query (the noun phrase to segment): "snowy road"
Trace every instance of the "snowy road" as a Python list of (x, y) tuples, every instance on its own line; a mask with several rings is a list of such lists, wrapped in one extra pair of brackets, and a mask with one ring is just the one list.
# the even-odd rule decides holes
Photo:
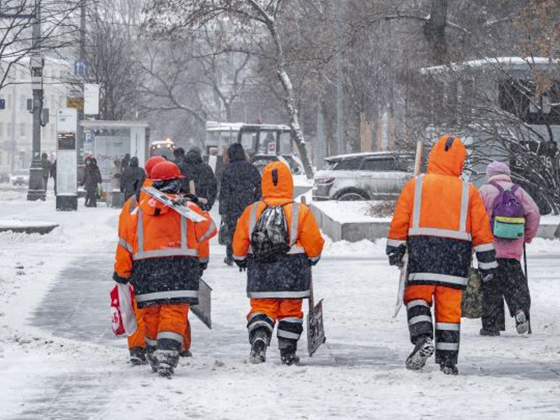
[(432, 361), (422, 373), (405, 371), (402, 363), (410, 350), (404, 312), (395, 321), (391, 317), (396, 291), (396, 271), (386, 265), (382, 244), (329, 244), (325, 257), (313, 272), (317, 297), (325, 298), (325, 319), (328, 341), (312, 360), (304, 355), (305, 340), (301, 341), (302, 366), (288, 367), (280, 365), (275, 339), (269, 351), (267, 365), (255, 366), (245, 363), (248, 352), (245, 317), (248, 307), (243, 274), (222, 264), (225, 249), (214, 243), (212, 261), (205, 278), (214, 289), (214, 329), (210, 331), (193, 319), (193, 359), (181, 361), (176, 377), (170, 381), (156, 377), (145, 367), (133, 367), (127, 363), (126, 341), (112, 336), (108, 316), (108, 295), (115, 243), (116, 211), (107, 208), (83, 209), (76, 213), (55, 213), (52, 200), (30, 206), (14, 193), (4, 202), (0, 190), (0, 201), (5, 209), (2, 217), (60, 222), (61, 228), (45, 237), (0, 233), (0, 348), (0, 419), (121, 419), (131, 415), (136, 419), (182, 418), (197, 419), (329, 419), (415, 419), (419, 418), (532, 419), (560, 419), (560, 322), (557, 311), (560, 306), (560, 244), (542, 240), (533, 245), (529, 268), (533, 303), (533, 337), (517, 337), (512, 331), (512, 321), (502, 338), (478, 337), (479, 321), (464, 320), (458, 378), (443, 377)]

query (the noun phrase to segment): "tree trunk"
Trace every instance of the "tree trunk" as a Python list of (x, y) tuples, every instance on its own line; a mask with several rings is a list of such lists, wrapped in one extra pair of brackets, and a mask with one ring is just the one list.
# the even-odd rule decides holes
[(303, 164), (306, 175), (308, 179), (313, 179), (313, 169), (309, 157), (303, 132), (299, 123), (298, 110), (295, 104), (296, 102), (294, 96), (292, 83), (286, 71), (286, 66), (283, 49), (280, 37), (276, 30), (275, 22), (269, 21), (267, 25), (273, 39), (276, 49), (276, 72), (279, 79), (285, 92), (284, 105), (289, 117), (289, 125), (291, 129), (297, 146), (299, 151), (301, 160)]
[(433, 60), (435, 64), (444, 64), (447, 59), (447, 42), (445, 34), (447, 19), (448, 0), (431, 0), (431, 8), (430, 17), (424, 28), (424, 34), (430, 46)]

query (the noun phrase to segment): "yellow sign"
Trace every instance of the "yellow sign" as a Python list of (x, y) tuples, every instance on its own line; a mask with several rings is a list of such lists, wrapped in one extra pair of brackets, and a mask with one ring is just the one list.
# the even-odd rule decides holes
[(67, 98), (67, 107), (76, 109), (80, 111), (82, 111), (84, 106), (84, 99), (82, 98)]

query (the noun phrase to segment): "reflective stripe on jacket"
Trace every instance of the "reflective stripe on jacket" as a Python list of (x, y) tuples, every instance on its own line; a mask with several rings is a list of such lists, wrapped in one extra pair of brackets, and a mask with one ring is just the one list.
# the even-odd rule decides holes
[[(265, 168), (262, 178), (262, 187), (263, 201), (253, 204), (246, 208), (238, 222), (233, 241), (233, 257), (237, 260), (245, 260), (249, 255), (248, 266), (248, 282), (247, 291), (249, 297), (260, 298), (268, 297), (299, 298), (308, 296), (311, 271), (309, 260), (319, 260), (324, 243), (322, 236), (311, 210), (307, 205), (293, 202), (293, 179), (288, 167), (280, 162), (273, 162)], [(256, 262), (251, 256), (251, 234), (262, 213), (267, 206), (282, 206), (286, 219), (291, 249), (288, 254), (280, 257), (278, 261), (271, 263)]]
[(388, 253), (398, 246), (406, 244), (409, 254), (409, 284), (434, 284), (457, 288), (466, 288), (473, 249), (477, 254), (480, 269), (489, 269), (497, 267), (493, 243), (494, 239), (490, 230), (487, 214), (477, 189), (472, 185), (460, 179), (466, 154), (466, 150), (459, 139), (443, 135), (433, 147), (429, 160), (428, 173), (411, 180), (406, 184), (398, 200), (391, 225), (387, 243)]
[(121, 278), (130, 279), (133, 284), (139, 307), (151, 304), (172, 303), (197, 303), (198, 282), (202, 273), (198, 259), (207, 260), (209, 248), (208, 241), (218, 232), (210, 216), (191, 202), (188, 207), (207, 218), (202, 222), (194, 222), (185, 218), (165, 205), (150, 197), (145, 197), (130, 215), (119, 241), (115, 263), (115, 274)]

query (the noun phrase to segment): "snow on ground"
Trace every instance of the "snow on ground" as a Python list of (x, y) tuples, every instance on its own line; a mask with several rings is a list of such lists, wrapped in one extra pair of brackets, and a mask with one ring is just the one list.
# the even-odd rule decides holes
[(108, 292), (112, 286), (111, 278), (118, 211), (101, 206), (96, 209), (83, 208), (83, 199), (78, 212), (56, 213), (52, 196), (45, 202), (27, 203), (24, 189), (4, 201), (4, 192), (0, 190), (1, 219), (41, 220), (61, 224), (49, 236), (0, 233), (0, 415), (0, 419), (156, 419), (173, 417), (184, 419), (423, 419), (560, 419), (560, 319), (558, 315), (560, 287), (560, 244), (556, 241), (536, 240), (530, 248), (529, 268), (533, 305), (533, 336), (517, 337), (510, 319), (507, 332), (498, 338), (480, 337), (478, 320), (463, 320), (459, 377), (444, 377), (431, 360), (423, 372), (407, 372), (402, 364), (410, 351), (404, 310), (396, 320), (392, 318), (398, 273), (385, 262), (384, 241), (351, 243), (327, 241), (324, 257), (314, 271), (315, 296), (325, 299), (324, 305), (327, 342), (312, 359), (305, 354), (305, 338), (300, 344), (301, 366), (282, 367), (274, 339), (265, 365), (247, 365), (248, 345), (245, 316), (249, 307), (245, 292), (245, 274), (223, 265), (224, 248), (213, 242), (211, 266), (204, 276), (213, 288), (214, 329), (210, 331), (193, 319), (193, 359), (182, 359), (173, 380), (159, 378), (146, 367), (132, 367), (128, 362), (125, 339), (113, 337), (110, 329)]

